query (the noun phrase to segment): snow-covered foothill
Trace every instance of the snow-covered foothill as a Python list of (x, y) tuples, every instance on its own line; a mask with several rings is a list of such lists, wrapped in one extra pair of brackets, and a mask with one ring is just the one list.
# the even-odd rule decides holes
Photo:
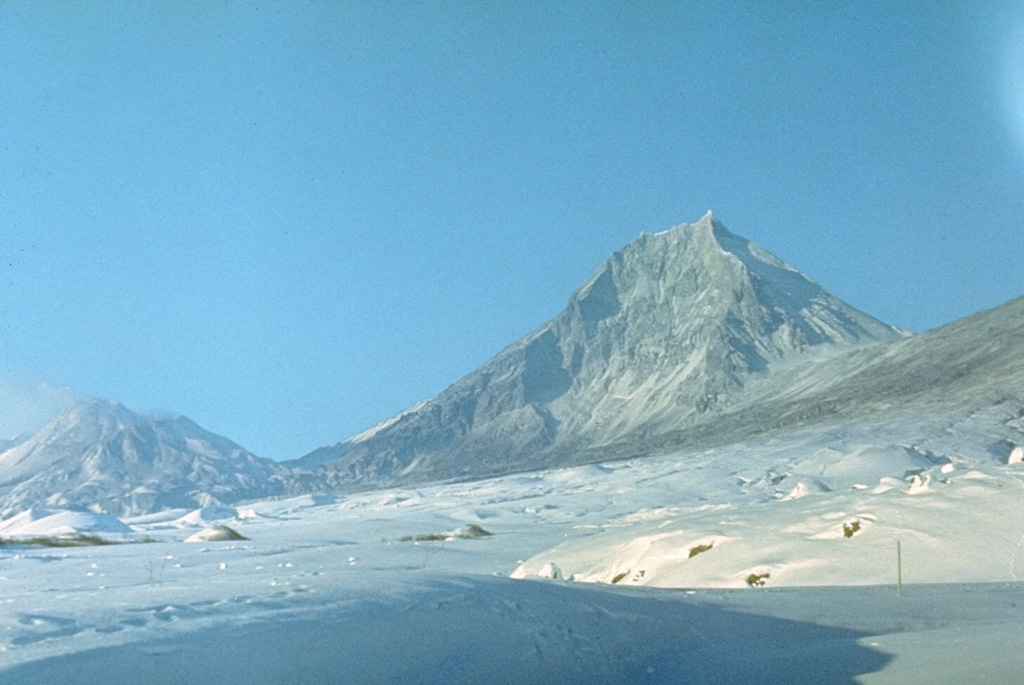
[(52, 516), (57, 513), (56, 511), (42, 508), (29, 508), (10, 517), (0, 521), (0, 536), (14, 534), (20, 528), (36, 521)]
[[(650, 509), (648, 497), (634, 497), (636, 513), (613, 517), (592, 527), (579, 522), (576, 532), (518, 565), (511, 575), (516, 578), (548, 576), (550, 563), (560, 568), (563, 576), (581, 582), (676, 587), (746, 587), (750, 568), (771, 567), (770, 575), (758, 581), (766, 586), (876, 584), (894, 583), (895, 542), (902, 539), (903, 553), (914, 569), (913, 582), (992, 581), (1024, 578), (1024, 553), (1017, 553), (1024, 529), (1003, 514), (1017, 507), (1024, 485), (1009, 472), (981, 468), (988, 460), (978, 457), (978, 469), (957, 471), (946, 461), (901, 446), (859, 446), (811, 451), (803, 458), (798, 447), (784, 451), (794, 472), (780, 479), (738, 479), (740, 494), (707, 485), (701, 498), (719, 499), (723, 505)], [(839, 485), (864, 481), (876, 483), (868, 488), (842, 487), (831, 489), (818, 480), (801, 475), (809, 470)], [(668, 476), (660, 486), (648, 473), (642, 489), (655, 494), (678, 476)], [(691, 475), (709, 467), (707, 461), (694, 462)], [(757, 456), (748, 460), (748, 471), (756, 471)], [(957, 554), (953, 550), (970, 548), (972, 555)], [(777, 461), (766, 471), (774, 472), (781, 468)], [(631, 469), (618, 469), (620, 477)], [(633, 492), (628, 486), (616, 491)]]
[(12, 538), (25, 537), (45, 537), (90, 534), (129, 534), (133, 532), (132, 528), (113, 516), (91, 512), (69, 511), (55, 511), (31, 509), (0, 523), (0, 536)]
[(188, 509), (168, 509), (153, 513), (121, 518), (127, 525), (137, 525), (144, 526), (164, 524), (171, 525), (183, 516), (190, 512)]
[(180, 527), (199, 526), (205, 526), (208, 524), (219, 521), (241, 518), (237, 508), (219, 505), (210, 505), (192, 511), (180, 517), (172, 523)]

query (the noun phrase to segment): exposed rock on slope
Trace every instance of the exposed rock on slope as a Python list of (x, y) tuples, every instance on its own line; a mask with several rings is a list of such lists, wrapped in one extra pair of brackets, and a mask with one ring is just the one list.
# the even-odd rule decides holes
[(612, 255), (570, 299), (564, 311), (437, 396), (362, 434), (308, 455), (299, 462), (335, 486), (473, 476), (558, 464), (579, 451), (652, 435), (699, 422), (730, 407), (751, 378), (765, 375), (774, 363), (816, 347), (839, 348), (896, 339), (904, 334), (841, 302), (807, 277), (754, 244), (727, 231), (710, 212), (698, 222), (640, 238)]
[(58, 508), (84, 508), (124, 516), (170, 508), (204, 506), (208, 504), (278, 494), (283, 488), (278, 475), (283, 470), (273, 462), (256, 457), (226, 438), (210, 433), (184, 417), (168, 420), (154, 420), (139, 415), (114, 402), (94, 400), (77, 405), (57, 417), (35, 435), (0, 454), (0, 515), (8, 515), (34, 505)]

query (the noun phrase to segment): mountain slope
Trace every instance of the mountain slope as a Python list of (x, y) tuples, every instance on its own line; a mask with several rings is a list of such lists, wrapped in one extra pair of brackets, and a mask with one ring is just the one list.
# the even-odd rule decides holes
[(1024, 407), (1024, 296), (994, 308), (980, 312), (909, 339), (868, 349), (854, 351), (779, 377), (771, 391), (771, 402), (762, 394), (753, 394), (747, 403), (753, 413), (771, 417), (771, 422), (783, 425), (798, 422), (812, 416), (848, 419), (901, 415), (904, 423), (914, 416), (930, 419), (937, 417), (956, 417), (999, 406), (1016, 413)]
[(277, 494), (282, 488), (278, 475), (283, 471), (273, 462), (256, 457), (229, 440), (209, 432), (184, 417), (160, 421), (138, 415), (115, 402), (89, 400), (64, 412), (33, 436), (0, 454), (0, 514), (7, 515), (31, 506), (92, 509), (118, 515), (131, 515), (168, 508), (203, 506), (207, 504)]
[(31, 437), (31, 432), (27, 434), (21, 434), (17, 436), (0, 440), (0, 453), (1, 453), (18, 445), (25, 441)]
[(960, 450), (1004, 461), (1012, 445), (1024, 444), (1024, 296), (914, 337), (851, 350), (824, 359), (804, 360), (752, 381), (730, 409), (708, 416), (693, 424), (642, 439), (624, 441), (576, 455), (579, 462), (652, 454), (668, 450), (693, 449), (777, 437), (801, 431), (808, 434), (844, 436), (896, 442)]
[(560, 463), (576, 452), (694, 424), (731, 406), (750, 379), (766, 374), (774, 363), (800, 355), (812, 348), (833, 348), (898, 339), (904, 334), (841, 302), (807, 277), (754, 244), (731, 233), (709, 212), (697, 223), (642, 237), (612, 255), (571, 298), (563, 312), (437, 396), (362, 434), (308, 455), (299, 461), (335, 486), (485, 475)]

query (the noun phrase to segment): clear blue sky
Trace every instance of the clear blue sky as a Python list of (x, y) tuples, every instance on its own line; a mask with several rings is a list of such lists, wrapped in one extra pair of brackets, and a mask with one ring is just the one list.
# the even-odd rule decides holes
[(0, 8), (0, 435), (22, 429), (75, 392), (118, 400), (138, 410), (182, 413), (267, 458), (292, 458), (361, 430), (439, 391), (559, 311), (569, 295), (609, 254), (641, 233), (695, 220), (710, 207), (730, 229), (761, 244), (855, 306), (891, 323), (922, 331), (1024, 293), (1024, 12), (1005, 2), (384, 2), (56, 2), (12, 0)]

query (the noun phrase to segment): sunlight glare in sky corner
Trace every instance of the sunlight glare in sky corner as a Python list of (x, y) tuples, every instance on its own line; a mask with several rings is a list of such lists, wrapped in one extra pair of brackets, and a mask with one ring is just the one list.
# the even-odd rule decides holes
[(1008, 31), (1003, 60), (1003, 92), (1004, 104), (1009, 121), (1022, 152), (1024, 152), (1024, 12), (1015, 21), (1011, 23)]

